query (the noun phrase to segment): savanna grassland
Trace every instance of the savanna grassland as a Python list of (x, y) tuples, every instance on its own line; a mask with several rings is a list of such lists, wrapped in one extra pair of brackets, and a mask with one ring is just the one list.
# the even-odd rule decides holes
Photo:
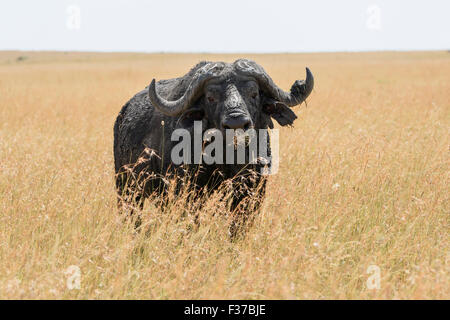
[[(182, 299), (214, 298), (241, 299), (446, 299), (450, 298), (449, 194), (450, 52), (245, 55), (7, 52), (0, 52), (0, 298), (114, 299), (119, 298)], [(192, 215), (182, 216), (187, 206), (183, 201), (175, 201), (164, 214), (149, 203), (144, 207), (143, 224), (152, 227), (152, 232), (135, 232), (131, 223), (125, 222), (117, 213), (113, 166), (113, 123), (122, 105), (154, 78), (161, 79), (180, 76), (202, 59), (232, 61), (239, 57), (249, 57), (263, 66), (279, 86), (288, 90), (295, 79), (304, 79), (307, 65), (315, 76), (315, 88), (305, 105), (293, 108), (299, 117), (292, 128), (282, 128), (280, 132), (280, 170), (270, 180), (262, 211), (245, 237), (232, 242), (228, 238), (228, 217), (216, 213), (222, 211), (223, 204), (213, 195), (200, 211), (200, 227), (192, 228)], [(79, 290), (74, 279), (78, 267), (81, 275)], [(373, 285), (377, 269), (380, 277), (379, 288)]]

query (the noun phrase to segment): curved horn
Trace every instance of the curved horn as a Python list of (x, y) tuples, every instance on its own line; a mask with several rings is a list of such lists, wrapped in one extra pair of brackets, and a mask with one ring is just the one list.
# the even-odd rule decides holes
[(175, 116), (187, 109), (196, 98), (198, 98), (199, 91), (203, 86), (206, 81), (218, 76), (223, 69), (223, 65), (218, 63), (209, 63), (198, 69), (194, 75), (192, 80), (182, 97), (175, 101), (169, 101), (161, 97), (156, 91), (155, 79), (154, 78), (148, 88), (149, 98), (153, 106), (159, 110), (162, 113), (169, 116)]
[(155, 84), (155, 80), (154, 78), (149, 86), (148, 91), (148, 92), (150, 100), (153, 106), (157, 108), (158, 110), (164, 114), (171, 116), (173, 116), (181, 112), (183, 108), (184, 102), (182, 101), (183, 97), (176, 101), (170, 101), (166, 100), (158, 95), (156, 92)]
[(285, 104), (290, 107), (296, 106), (306, 100), (306, 99), (312, 91), (314, 86), (314, 78), (309, 68), (306, 68), (306, 80), (299, 80), (295, 81), (291, 88), (290, 92), (286, 92), (277, 86), (263, 68), (252, 61), (246, 60), (238, 60), (236, 63), (238, 71), (247, 74), (256, 78), (260, 84), (265, 87), (268, 92), (273, 96), (273, 98)]

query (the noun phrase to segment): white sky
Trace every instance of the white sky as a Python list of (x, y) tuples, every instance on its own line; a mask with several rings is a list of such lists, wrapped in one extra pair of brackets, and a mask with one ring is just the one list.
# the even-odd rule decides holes
[(225, 0), (220, 1), (206, 0), (191, 0), (187, 1), (161, 0), (0, 0), (0, 50), (57, 50), (98, 51), (187, 52), (300, 52), (331, 51), (400, 50), (417, 50), (450, 49), (450, 0), (307, 0)]

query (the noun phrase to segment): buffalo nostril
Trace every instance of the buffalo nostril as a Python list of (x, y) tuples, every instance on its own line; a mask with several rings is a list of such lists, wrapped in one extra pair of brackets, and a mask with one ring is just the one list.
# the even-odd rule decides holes
[(251, 126), (251, 120), (247, 117), (236, 117), (232, 118), (229, 118), (225, 119), (222, 123), (222, 127), (225, 129), (232, 129), (236, 130), (237, 129), (241, 129), (248, 130)]

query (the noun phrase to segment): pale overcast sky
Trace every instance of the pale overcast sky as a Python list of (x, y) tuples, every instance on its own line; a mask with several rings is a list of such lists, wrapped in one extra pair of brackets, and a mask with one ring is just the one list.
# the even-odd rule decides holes
[(130, 51), (149, 52), (301, 52), (334, 51), (399, 50), (450, 50), (450, 0), (373, 0), (369, 1), (363, 0), (272, 0), (229, 0), (225, 1), (201, 0), (180, 1), (165, 0), (2, 0), (0, 4), (0, 50)]

